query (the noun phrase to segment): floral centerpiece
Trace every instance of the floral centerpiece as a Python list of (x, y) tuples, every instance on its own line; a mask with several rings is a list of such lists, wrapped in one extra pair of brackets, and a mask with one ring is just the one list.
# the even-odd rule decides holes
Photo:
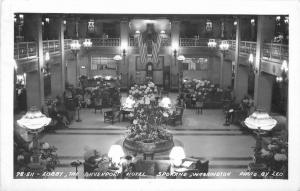
[[(57, 153), (56, 154), (57, 148), (55, 147), (48, 144), (50, 143), (45, 142), (41, 142), (40, 145), (40, 151), (39, 149), (40, 155), (40, 165), (44, 167), (42, 170), (44, 172), (49, 172), (54, 171), (57, 166), (59, 163), (59, 161)], [(26, 172), (32, 172), (33, 168), (32, 170), (29, 165), (30, 164), (33, 153), (33, 143), (31, 142), (28, 146), (28, 150), (20, 149), (16, 149), (15, 158), (16, 156), (16, 171), (28, 173)], [(31, 178), (41, 178), (38, 174), (34, 174), (36, 175)], [(41, 172), (40, 175), (42, 174)]]
[(276, 171), (284, 174), (281, 178), (283, 178), (287, 177), (288, 165), (288, 144), (283, 138), (273, 137), (270, 142), (261, 147), (262, 146), (256, 146), (254, 149), (254, 159), (256, 163), (260, 163), (265, 164), (269, 172), (270, 171)]
[(136, 85), (132, 86), (130, 90), (129, 91), (129, 95), (133, 96), (136, 100), (142, 99), (145, 95), (150, 98), (155, 99), (155, 93), (157, 93), (157, 86), (152, 82), (150, 82), (146, 85)]
[(143, 152), (151, 150), (162, 149), (162, 145), (167, 144), (169, 150), (173, 145), (172, 136), (166, 129), (164, 125), (167, 123), (172, 113), (169, 108), (163, 107), (155, 100), (155, 93), (157, 92), (157, 88), (153, 82), (149, 82), (148, 84), (144, 85), (135, 85), (131, 88), (129, 93), (133, 98), (135, 102), (133, 105), (133, 111), (128, 115), (131, 119), (132, 123), (128, 127), (128, 133), (126, 139), (124, 143), (124, 147), (130, 150), (134, 150), (138, 152)]
[(212, 83), (208, 80), (190, 79), (184, 79), (183, 82), (183, 92), (187, 93), (187, 96), (194, 102), (199, 101), (203, 101), (207, 100), (212, 101), (220, 101), (222, 97), (223, 89), (219, 88), (218, 85), (216, 85)]

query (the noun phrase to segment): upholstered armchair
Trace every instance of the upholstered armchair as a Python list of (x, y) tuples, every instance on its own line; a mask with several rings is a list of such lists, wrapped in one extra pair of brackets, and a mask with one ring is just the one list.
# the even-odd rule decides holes
[(120, 110), (120, 106), (114, 106), (113, 105), (112, 110), (104, 112), (104, 122), (111, 122), (112, 124), (116, 121), (120, 122), (120, 114), (121, 114)]
[(102, 99), (100, 97), (96, 97), (95, 99), (94, 106), (95, 114), (97, 110), (100, 110), (102, 112), (103, 105), (102, 104)]
[(177, 106), (176, 109), (175, 113), (171, 116), (171, 125), (176, 126), (178, 124), (182, 125), (182, 119), (184, 108), (182, 107)]

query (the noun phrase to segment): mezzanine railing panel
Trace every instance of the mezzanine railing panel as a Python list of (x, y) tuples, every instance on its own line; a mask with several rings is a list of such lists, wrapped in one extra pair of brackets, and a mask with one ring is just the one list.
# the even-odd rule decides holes
[(120, 38), (92, 38), (91, 40), (93, 44), (92, 46), (95, 47), (116, 47), (120, 46)]
[[(164, 47), (171, 46), (171, 41), (170, 37), (163, 37), (161, 40), (161, 47)], [(130, 39), (129, 37), (129, 46), (132, 47), (136, 47), (138, 46), (138, 42), (137, 38), (135, 38), (131, 37)]]
[(180, 38), (179, 46), (184, 47), (207, 47), (208, 45), (207, 46), (208, 42), (208, 39), (200, 38)]

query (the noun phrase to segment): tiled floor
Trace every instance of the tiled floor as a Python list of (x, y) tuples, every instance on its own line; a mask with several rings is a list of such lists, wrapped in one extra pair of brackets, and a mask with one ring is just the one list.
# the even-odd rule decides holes
[[(187, 157), (197, 157), (210, 160), (210, 171), (232, 172), (230, 178), (246, 178), (237, 175), (241, 172), (246, 170), (252, 156), (255, 143), (255, 139), (250, 135), (246, 134), (237, 127), (233, 125), (229, 126), (223, 126), (224, 120), (224, 116), (221, 110), (204, 110), (202, 115), (198, 115), (193, 110), (185, 109), (183, 119), (183, 125), (174, 127), (170, 126), (166, 127), (173, 135), (175, 145), (183, 145)], [(98, 112), (95, 114), (93, 109), (82, 109), (81, 114), (82, 122), (73, 122), (69, 128), (57, 130), (53, 133), (46, 133), (41, 139), (58, 148), (58, 154), (61, 162), (59, 166), (56, 170), (67, 172), (76, 170), (70, 166), (70, 162), (77, 159), (83, 160), (83, 156), (86, 149), (96, 149), (102, 153), (107, 153), (112, 144), (121, 144), (126, 134), (126, 126), (130, 123), (122, 122), (113, 124), (103, 123), (103, 113)], [(168, 153), (161, 153), (154, 156), (157, 159), (168, 157)], [(174, 99), (177, 95), (169, 95)], [(79, 172), (83, 171), (81, 166)]]

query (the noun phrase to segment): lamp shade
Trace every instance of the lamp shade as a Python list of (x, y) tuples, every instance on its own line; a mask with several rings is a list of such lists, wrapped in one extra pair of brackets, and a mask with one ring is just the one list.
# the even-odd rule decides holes
[(122, 60), (122, 56), (118, 55), (115, 55), (113, 59), (116, 61)]
[(259, 129), (263, 130), (268, 131), (272, 130), (277, 123), (277, 121), (269, 116), (269, 114), (265, 112), (259, 111), (255, 111), (254, 113), (247, 118), (246, 118), (244, 122), (246, 126), (250, 129), (256, 130)]
[(159, 105), (160, 107), (169, 108), (171, 107), (171, 99), (169, 97), (165, 97), (160, 101)]
[(173, 162), (175, 166), (179, 166), (182, 162), (182, 159), (186, 158), (185, 157), (185, 153), (182, 147), (178, 146), (174, 146), (171, 151), (169, 156), (170, 158)]
[(120, 158), (124, 156), (124, 153), (122, 147), (119, 145), (112, 145), (110, 148), (110, 149), (108, 153), (108, 157), (111, 158), (113, 163), (118, 163), (120, 162)]
[(132, 109), (134, 104), (135, 104), (135, 102), (132, 96), (128, 96), (125, 101), (123, 105), (124, 108)]
[(30, 131), (38, 131), (49, 124), (51, 122), (51, 118), (46, 117), (46, 116), (39, 111), (35, 106), (32, 106), (30, 109), (21, 119), (17, 120), (17, 124), (21, 127), (22, 127)]
[(186, 60), (184, 59), (186, 58), (182, 55), (179, 55), (177, 58), (177, 60), (182, 61)]

